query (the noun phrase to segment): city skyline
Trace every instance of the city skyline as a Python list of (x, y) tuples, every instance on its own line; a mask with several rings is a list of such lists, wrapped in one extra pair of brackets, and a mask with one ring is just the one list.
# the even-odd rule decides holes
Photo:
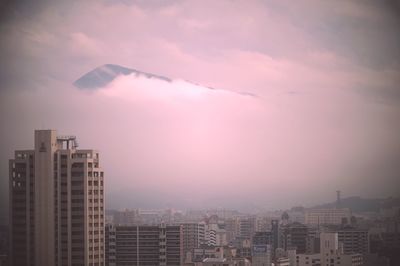
[[(1, 134), (0, 173), (0, 220), (6, 222), (8, 203), (8, 159), (12, 158), (14, 150), (33, 148), (32, 133), (35, 129), (57, 129), (59, 133), (77, 135), (82, 148), (91, 147), (101, 151), (103, 165), (109, 181), (105, 191), (108, 208), (152, 208), (205, 209), (209, 208), (250, 209), (286, 209), (300, 204), (307, 207), (335, 200), (334, 191), (341, 190), (344, 196), (360, 196), (366, 198), (398, 197), (400, 165), (400, 96), (399, 91), (400, 63), (399, 6), (394, 2), (373, 2), (301, 1), (294, 3), (283, 1), (201, 1), (92, 1), (81, 3), (42, 1), (32, 3), (21, 1), (2, 4), (1, 28), (0, 111)], [(111, 65), (138, 70), (129, 74), (117, 73), (114, 78), (94, 89), (79, 88), (73, 84), (89, 72), (115, 74), (107, 65)]]
[(89, 149), (78, 149), (79, 143), (75, 135), (60, 135), (54, 130), (34, 130), (34, 149), (16, 150), (13, 159), (9, 159), (9, 176), (10, 206), (9, 225), (0, 229), (0, 263), (7, 265), (96, 265), (115, 266), (119, 265), (202, 266), (214, 265), (227, 266), (241, 265), (248, 266), (320, 266), (322, 261), (329, 265), (340, 264), (348, 266), (374, 265), (398, 265), (398, 224), (400, 220), (400, 198), (390, 198), (372, 202), (356, 197), (342, 199), (340, 190), (336, 191), (336, 203), (324, 204), (313, 208), (295, 207), (287, 211), (248, 213), (220, 209), (182, 212), (171, 209), (161, 210), (105, 210), (106, 200), (104, 193), (107, 183), (101, 164), (99, 151)]

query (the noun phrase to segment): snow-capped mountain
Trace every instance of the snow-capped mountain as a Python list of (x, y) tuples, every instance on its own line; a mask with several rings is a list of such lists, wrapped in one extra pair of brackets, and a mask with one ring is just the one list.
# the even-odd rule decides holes
[(105, 64), (105, 65), (98, 67), (91, 71), (87, 73), (74, 82), (73, 85), (81, 89), (95, 89), (104, 87), (116, 78), (121, 75), (129, 75), (133, 73), (138, 76), (143, 76), (150, 79), (157, 79), (162, 80), (167, 82), (171, 82), (171, 79), (165, 77), (144, 72), (133, 69), (128, 68), (113, 64)]

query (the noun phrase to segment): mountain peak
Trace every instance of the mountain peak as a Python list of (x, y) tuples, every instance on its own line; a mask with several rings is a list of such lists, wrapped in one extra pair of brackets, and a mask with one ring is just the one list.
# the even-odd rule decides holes
[(153, 78), (161, 80), (168, 82), (172, 82), (169, 78), (148, 73), (114, 64), (107, 64), (100, 66), (87, 73), (74, 82), (73, 85), (81, 89), (96, 89), (101, 88), (105, 86), (111, 82), (116, 78), (121, 75), (129, 75), (133, 73), (137, 76), (143, 76), (150, 79)]

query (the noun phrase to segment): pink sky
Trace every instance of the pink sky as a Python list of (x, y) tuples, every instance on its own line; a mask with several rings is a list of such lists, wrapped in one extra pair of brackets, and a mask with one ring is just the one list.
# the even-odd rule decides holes
[[(7, 177), (7, 159), (12, 157), (13, 150), (31, 148), (34, 128), (56, 128), (60, 134), (76, 134), (82, 148), (98, 148), (101, 152), (103, 166), (107, 174), (107, 194), (109, 207), (176, 207), (185, 208), (216, 207), (269, 209), (284, 208), (299, 204), (309, 205), (333, 200), (337, 189), (342, 190), (344, 196), (384, 197), (397, 194), (400, 153), (399, 125), (400, 117), (400, 41), (398, 8), (372, 2), (298, 1), (165, 1), (160, 2), (134, 1), (128, 4), (119, 1), (58, 3), (42, 2), (31, 8), (27, 5), (4, 5), (4, 17), (0, 29), (2, 37), (1, 51), (2, 55), (0, 102), (0, 120), (2, 127), (1, 175)], [(119, 77), (106, 87), (92, 92), (82, 91), (72, 86), (73, 82), (88, 71), (107, 63), (112, 63), (172, 78), (172, 83), (132, 76)], [(236, 92), (249, 92), (258, 97), (245, 96)], [(7, 178), (2, 178), (2, 187), (6, 187)], [(220, 89), (210, 91), (207, 86)]]

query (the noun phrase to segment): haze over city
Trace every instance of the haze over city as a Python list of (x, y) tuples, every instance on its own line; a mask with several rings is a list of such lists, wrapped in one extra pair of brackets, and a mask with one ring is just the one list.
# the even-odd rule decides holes
[[(100, 151), (105, 177), (106, 208), (176, 208), (181, 209), (228, 208), (246, 211), (283, 209), (298, 205), (310, 206), (335, 200), (335, 190), (341, 190), (344, 196), (356, 195), (369, 198), (399, 196), (400, 150), (400, 57), (399, 6), (396, 1), (345, 1), (143, 1), (34, 1), (9, 1), (1, 5), (0, 130), (1, 220), (6, 221), (8, 202), (8, 159), (12, 158), (15, 150), (33, 149), (33, 133), (35, 129), (56, 129), (62, 135), (76, 135), (81, 148), (94, 148)], [(104, 82), (93, 87), (75, 86), (82, 76), (90, 83)], [(118, 72), (121, 66), (131, 74)]]

